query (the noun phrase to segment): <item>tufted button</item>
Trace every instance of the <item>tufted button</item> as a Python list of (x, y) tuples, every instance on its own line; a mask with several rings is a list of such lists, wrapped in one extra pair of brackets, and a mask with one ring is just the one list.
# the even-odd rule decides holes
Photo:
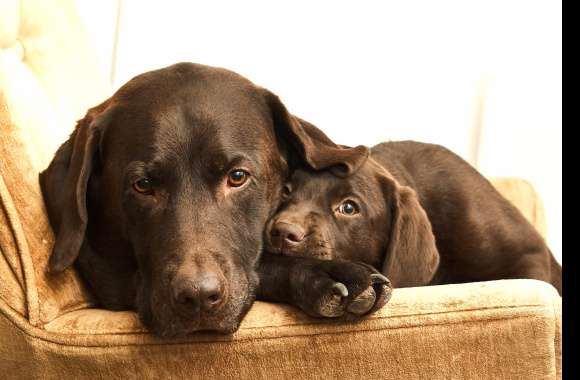
[(24, 59), (24, 48), (22, 44), (19, 40), (15, 40), (13, 44), (10, 46), (0, 49), (0, 54), (4, 57), (10, 58), (14, 60), (21, 61), (25, 60)]

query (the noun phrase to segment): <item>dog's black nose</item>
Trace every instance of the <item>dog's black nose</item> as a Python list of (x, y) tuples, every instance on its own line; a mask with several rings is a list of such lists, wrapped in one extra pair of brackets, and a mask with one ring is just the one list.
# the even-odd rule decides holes
[(272, 240), (275, 245), (279, 245), (278, 249), (283, 245), (295, 245), (299, 243), (304, 239), (305, 233), (304, 229), (299, 225), (283, 221), (278, 221), (273, 224), (271, 231)]
[(216, 311), (223, 304), (224, 296), (224, 288), (217, 274), (211, 273), (204, 273), (194, 279), (181, 280), (176, 286), (175, 293), (175, 302), (180, 308), (186, 312), (195, 312), (199, 309), (208, 312)]

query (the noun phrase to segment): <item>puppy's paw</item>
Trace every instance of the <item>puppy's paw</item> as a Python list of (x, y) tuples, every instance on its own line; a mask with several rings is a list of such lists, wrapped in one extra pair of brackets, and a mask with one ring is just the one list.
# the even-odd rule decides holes
[(392, 287), (388, 279), (371, 266), (361, 263), (342, 261), (324, 261), (316, 265), (309, 271), (302, 272), (301, 297), (297, 302), (305, 312), (313, 316), (330, 318), (343, 317), (352, 317), (356, 318), (370, 313), (384, 306), (389, 300), (392, 294)]
[(392, 289), (390, 281), (383, 275), (379, 273), (371, 273), (370, 278), (371, 282), (370, 286), (352, 300), (347, 307), (348, 312), (358, 316), (364, 315), (368, 313), (372, 310), (376, 310), (385, 305), (389, 301), (392, 294)]

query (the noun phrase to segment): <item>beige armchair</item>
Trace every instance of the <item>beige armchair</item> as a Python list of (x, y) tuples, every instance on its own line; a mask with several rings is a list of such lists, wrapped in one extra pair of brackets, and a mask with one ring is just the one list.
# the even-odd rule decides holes
[[(561, 378), (561, 299), (550, 284), (531, 280), (512, 280), (416, 288), (396, 289), (390, 303), (376, 314), (358, 323), (344, 323), (309, 318), (289, 306), (256, 302), (236, 333), (227, 336), (204, 333), (177, 340), (161, 340), (147, 333), (133, 312), (114, 312), (95, 308), (92, 296), (74, 270), (51, 278), (45, 271), (54, 238), (45, 213), (37, 176), (86, 109), (104, 99), (109, 93), (76, 15), (71, 0), (5, 0), (0, 5), (0, 378), (361, 378), (388, 379)], [(498, 179), (493, 182), (503, 194), (516, 204), (541, 233), (546, 233), (541, 203), (532, 186), (518, 179)]]

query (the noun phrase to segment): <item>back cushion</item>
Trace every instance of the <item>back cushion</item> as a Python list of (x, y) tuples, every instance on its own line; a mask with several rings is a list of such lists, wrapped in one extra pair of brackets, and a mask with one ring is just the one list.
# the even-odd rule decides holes
[(61, 275), (50, 276), (46, 274), (47, 263), (55, 239), (47, 219), (38, 181), (38, 173), (46, 168), (58, 146), (67, 139), (75, 124), (89, 108), (103, 101), (109, 94), (109, 87), (98, 67), (96, 58), (90, 47), (71, 0), (7, 0), (0, 2), (0, 253), (0, 278), (7, 283), (0, 292), (0, 297), (13, 308), (29, 318), (33, 324), (40, 325), (49, 322), (62, 313), (89, 305), (93, 301), (77, 273), (72, 269)]
[(545, 215), (542, 201), (535, 189), (528, 181), (517, 178), (501, 177), (491, 178), (491, 182), (500, 193), (503, 196), (519, 209), (524, 216), (536, 229), (545, 240), (547, 231)]

